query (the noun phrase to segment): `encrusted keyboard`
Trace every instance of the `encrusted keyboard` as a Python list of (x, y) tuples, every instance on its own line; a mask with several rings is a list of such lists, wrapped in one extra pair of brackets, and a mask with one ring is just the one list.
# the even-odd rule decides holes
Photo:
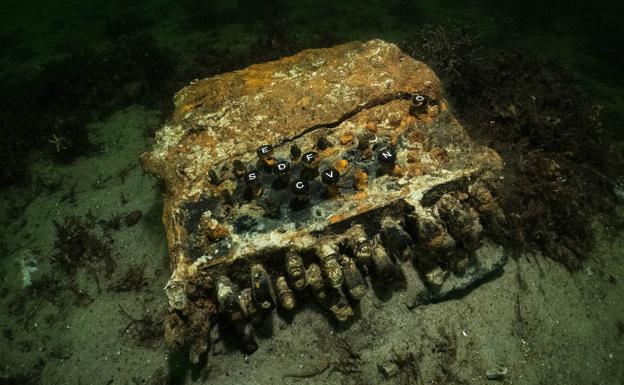
[[(504, 217), (492, 192), (503, 165), (497, 153), (474, 144), (451, 113), (435, 76), (425, 65), (402, 54), (395, 46), (377, 40), (365, 43), (353, 43), (326, 50), (309, 50), (295, 56), (194, 83), (177, 94), (174, 118), (159, 132), (154, 149), (142, 158), (146, 168), (163, 179), (167, 188), (164, 213), (173, 272), (166, 288), (171, 308), (165, 325), (170, 345), (191, 344), (191, 360), (207, 349), (211, 315), (218, 314), (239, 336), (243, 350), (250, 352), (257, 348), (252, 325), (276, 307), (294, 312), (299, 301), (313, 301), (339, 323), (354, 317), (353, 307), (365, 296), (372, 281), (391, 286), (404, 269), (415, 269), (427, 288), (429, 299), (438, 299), (466, 287), (501, 265), (502, 252), (491, 240)], [(490, 265), (483, 258), (494, 255)]]

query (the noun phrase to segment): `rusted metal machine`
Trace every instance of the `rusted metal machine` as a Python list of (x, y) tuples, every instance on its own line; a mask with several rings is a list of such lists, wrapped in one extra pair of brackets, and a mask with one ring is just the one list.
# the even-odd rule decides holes
[(377, 40), (364, 43), (354, 42), (326, 49), (307, 50), (293, 56), (194, 82), (175, 95), (175, 111), (170, 121), (158, 132), (153, 149), (142, 156), (144, 168), (165, 182), (164, 219), (173, 273), (165, 288), (171, 307), (165, 323), (167, 340), (171, 346), (190, 344), (192, 362), (207, 349), (214, 314), (238, 335), (243, 350), (250, 352), (256, 348), (252, 324), (278, 306), (285, 312), (295, 311), (299, 301), (314, 301), (339, 323), (351, 318), (359, 300), (365, 295), (372, 280), (391, 285), (403, 269), (416, 269), (431, 299), (441, 299), (476, 282), (504, 264), (503, 250), (490, 239), (504, 217), (491, 191), (503, 165), (495, 151), (474, 144), (448, 108), (438, 77), (424, 64), (409, 57), (392, 44)]

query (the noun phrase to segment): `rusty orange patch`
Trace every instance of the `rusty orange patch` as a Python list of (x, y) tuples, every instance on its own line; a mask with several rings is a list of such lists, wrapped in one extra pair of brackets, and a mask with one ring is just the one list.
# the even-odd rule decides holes
[(353, 199), (360, 201), (365, 199), (368, 195), (367, 191), (359, 191), (354, 195)]
[(354, 138), (354, 136), (352, 132), (351, 131), (347, 131), (340, 136), (340, 144), (342, 145), (346, 145), (352, 142)]
[(325, 158), (325, 157), (329, 157), (333, 155), (337, 150), (335, 147), (329, 147), (321, 152), (321, 156)]
[(334, 214), (328, 218), (328, 220), (330, 224), (334, 224), (339, 222), (343, 220), (344, 220), (343, 216), (338, 214)]
[(349, 165), (349, 162), (345, 159), (341, 159), (336, 162), (334, 166), (336, 169), (340, 174), (344, 174), (346, 171)]
[(365, 171), (361, 169), (357, 169), (354, 173), (354, 180), (353, 187), (358, 190), (364, 190), (367, 188), (368, 182), (368, 175)]

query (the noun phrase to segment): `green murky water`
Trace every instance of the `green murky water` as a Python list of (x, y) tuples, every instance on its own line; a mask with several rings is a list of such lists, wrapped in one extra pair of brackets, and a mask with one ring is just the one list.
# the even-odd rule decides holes
[[(146, 2), (106, 1), (22, 2), (5, 0), (0, 13), (0, 184), (0, 229), (0, 384), (335, 383), (484, 384), (488, 370), (507, 372), (499, 381), (509, 384), (624, 384), (624, 279), (622, 218), (624, 131), (624, 79), (620, 48), (624, 47), (623, 3), (611, 1), (360, 1), (152, 1)], [(203, 364), (190, 366), (183, 351), (169, 351), (162, 341), (162, 316), (168, 306), (162, 289), (170, 273), (162, 222), (162, 199), (157, 180), (143, 173), (137, 160), (172, 110), (172, 95), (188, 82), (317, 47), (375, 38), (391, 41), (432, 66), (445, 83), (449, 99), (474, 140), (496, 148), (506, 161), (505, 180), (510, 188), (501, 193), (510, 221), (506, 230), (510, 261), (502, 274), (459, 299), (408, 311), (400, 293), (389, 300), (373, 299), (375, 311), (363, 314), (364, 321), (347, 330), (331, 327), (323, 316), (307, 308), (290, 320), (276, 318), (269, 336), (260, 333), (261, 349), (248, 357), (219, 334)], [(493, 119), (508, 131), (494, 132), (486, 123)], [(387, 378), (381, 373), (394, 363), (397, 372)], [(554, 179), (540, 171), (557, 169)]]

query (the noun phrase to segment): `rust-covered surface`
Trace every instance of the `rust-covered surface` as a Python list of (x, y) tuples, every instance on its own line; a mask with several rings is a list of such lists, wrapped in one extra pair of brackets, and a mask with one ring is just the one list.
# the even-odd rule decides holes
[(402, 268), (416, 268), (426, 287), (425, 297), (437, 299), (474, 283), (503, 264), (502, 251), (488, 237), (503, 217), (489, 188), (498, 177), (503, 163), (494, 151), (474, 145), (448, 108), (439, 80), (428, 66), (407, 56), (394, 45), (376, 39), (365, 43), (355, 42), (325, 49), (307, 50), (293, 56), (194, 82), (176, 94), (173, 117), (157, 134), (153, 149), (142, 156), (144, 168), (165, 182), (164, 217), (173, 274), (166, 288), (171, 309), (166, 322), (167, 341), (173, 345), (191, 344), (191, 360), (207, 349), (212, 315), (221, 312), (220, 320), (231, 323), (245, 351), (254, 351), (253, 323), (276, 306), (293, 312), (298, 301), (315, 301), (339, 322), (353, 317), (351, 306), (363, 296), (372, 279), (391, 283)]

